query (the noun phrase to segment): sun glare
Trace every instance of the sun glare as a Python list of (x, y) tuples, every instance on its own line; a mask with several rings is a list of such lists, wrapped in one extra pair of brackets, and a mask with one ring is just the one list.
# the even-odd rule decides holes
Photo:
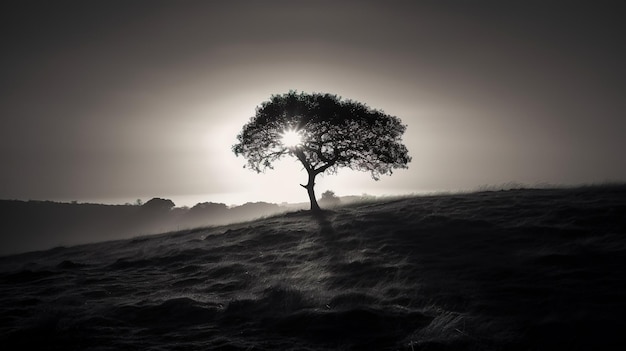
[(301, 143), (301, 136), (297, 131), (293, 130), (288, 130), (282, 133), (281, 142), (284, 145), (288, 147), (294, 147)]

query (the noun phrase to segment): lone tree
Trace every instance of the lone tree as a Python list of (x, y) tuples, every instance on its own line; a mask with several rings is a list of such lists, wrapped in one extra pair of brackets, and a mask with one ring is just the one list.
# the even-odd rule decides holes
[(246, 158), (248, 167), (259, 173), (267, 169), (273, 169), (272, 163), (286, 156), (294, 156), (301, 162), (308, 174), (308, 183), (302, 186), (307, 190), (311, 205), (311, 211), (320, 211), (314, 192), (315, 178), (320, 173), (336, 173), (339, 168), (344, 167), (360, 171), (369, 171), (374, 180), (378, 180), (382, 174), (391, 174), (394, 168), (407, 168), (407, 163), (411, 161), (407, 148), (401, 143), (401, 138), (406, 128), (397, 117), (388, 115), (381, 111), (372, 109), (361, 103), (350, 100), (344, 100), (336, 95), (315, 93), (309, 94), (291, 91), (285, 94), (271, 96), (270, 100), (257, 107), (256, 113), (244, 127), (237, 137), (239, 142), (232, 146), (233, 152)]

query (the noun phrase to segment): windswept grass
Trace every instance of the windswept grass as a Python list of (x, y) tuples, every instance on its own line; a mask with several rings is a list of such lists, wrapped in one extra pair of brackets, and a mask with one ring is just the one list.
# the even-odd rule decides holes
[(626, 187), (586, 187), (574, 189), (523, 189), (390, 199), (341, 207), (313, 216), (305, 210), (227, 226), (192, 230), (121, 241), (101, 243), (0, 258), (0, 342), (13, 348), (85, 349), (360, 350), (479, 350), (622, 349), (626, 344), (623, 336), (626, 301), (624, 270), (626, 266)]

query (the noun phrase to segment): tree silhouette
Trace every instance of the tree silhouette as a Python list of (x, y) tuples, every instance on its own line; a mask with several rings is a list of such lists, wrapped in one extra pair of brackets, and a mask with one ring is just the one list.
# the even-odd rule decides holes
[(330, 190), (327, 190), (321, 194), (321, 197), (319, 202), (326, 206), (332, 206), (330, 207), (336, 206), (341, 202), (340, 198), (336, 196), (334, 192)]
[(314, 192), (315, 178), (320, 173), (336, 173), (339, 168), (346, 167), (353, 170), (370, 172), (373, 179), (378, 180), (382, 174), (392, 174), (393, 169), (406, 168), (411, 159), (406, 148), (401, 142), (401, 138), (406, 128), (398, 118), (370, 108), (364, 104), (350, 100), (344, 100), (336, 95), (315, 93), (309, 94), (291, 91), (285, 94), (271, 96), (270, 100), (257, 107), (256, 112), (237, 137), (239, 143), (232, 146), (233, 152), (246, 158), (248, 167), (259, 173), (267, 169), (273, 169), (272, 163), (286, 156), (294, 156), (301, 162), (308, 174), (308, 183), (302, 186), (307, 190), (312, 211), (320, 211)]

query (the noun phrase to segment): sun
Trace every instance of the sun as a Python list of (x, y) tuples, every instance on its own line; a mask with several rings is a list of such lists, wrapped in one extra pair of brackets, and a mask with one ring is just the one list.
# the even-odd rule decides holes
[(292, 129), (291, 130), (287, 130), (282, 133), (281, 136), (281, 143), (286, 146), (290, 148), (299, 145), (302, 141), (302, 137), (298, 131)]

